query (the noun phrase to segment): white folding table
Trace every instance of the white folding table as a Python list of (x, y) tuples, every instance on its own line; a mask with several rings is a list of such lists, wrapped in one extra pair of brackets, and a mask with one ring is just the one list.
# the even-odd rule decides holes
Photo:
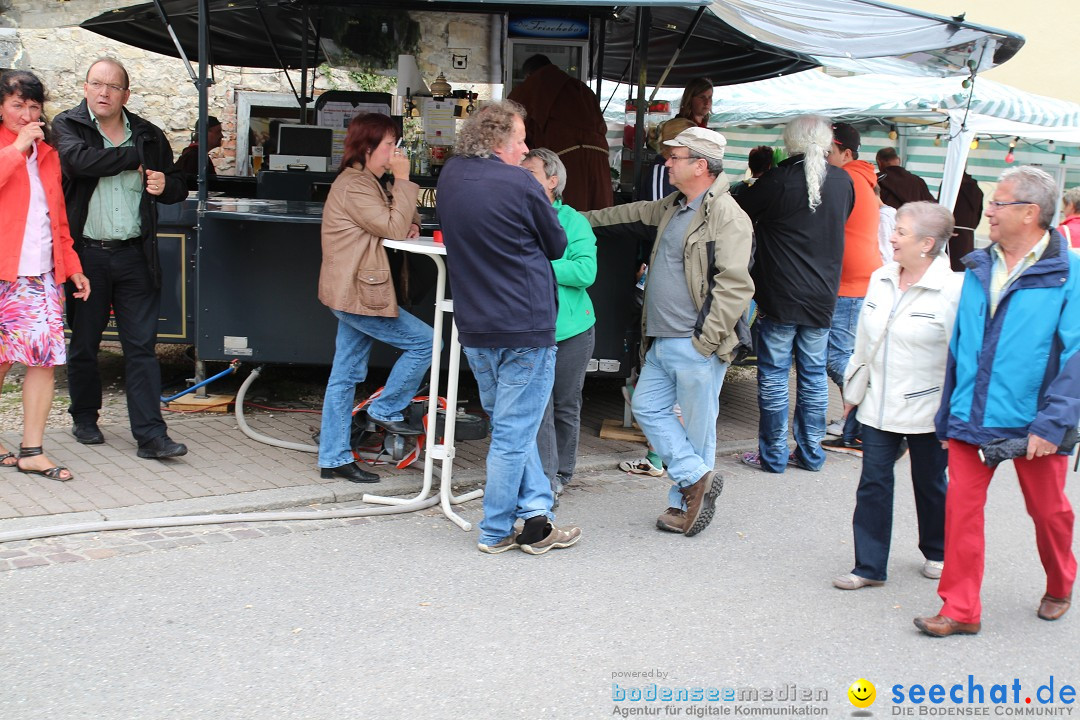
[(437, 270), (435, 309), (433, 324), (434, 336), (433, 340), (428, 403), (423, 485), (418, 495), (411, 498), (398, 498), (365, 494), (362, 501), (376, 504), (403, 505), (418, 503), (428, 498), (433, 485), (433, 464), (437, 459), (441, 464), (440, 489), (440, 505), (444, 514), (465, 531), (472, 530), (472, 524), (457, 515), (451, 506), (481, 497), (484, 491), (480, 489), (458, 496), (453, 495), (451, 486), (457, 409), (458, 382), (461, 351), (456, 324), (451, 320), (451, 330), (446, 398), (447, 402), (442, 444), (436, 442), (437, 418), (444, 313), (453, 313), (453, 300), (446, 298), (446, 267), (443, 258), (446, 253), (445, 245), (435, 242), (429, 237), (407, 240), (383, 239), (384, 247), (427, 256), (435, 263)]

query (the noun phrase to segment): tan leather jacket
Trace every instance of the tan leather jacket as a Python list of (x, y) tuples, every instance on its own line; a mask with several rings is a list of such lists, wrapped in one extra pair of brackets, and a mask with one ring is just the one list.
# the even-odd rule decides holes
[[(703, 356), (714, 354), (724, 361), (729, 361), (738, 342), (734, 327), (754, 295), (754, 285), (749, 272), (753, 232), (751, 222), (729, 193), (726, 178), (722, 173), (707, 190), (700, 208), (690, 224), (684, 239), (684, 271), (688, 289), (699, 313), (691, 339), (694, 346)], [(649, 262), (651, 266), (660, 244), (659, 239), (676, 210), (679, 193), (674, 193), (660, 200), (632, 203), (584, 213), (594, 228), (610, 226), (627, 237), (646, 229), (656, 237)], [(643, 308), (641, 353), (642, 361), (651, 341), (645, 335), (647, 319)], [(645, 293), (650, 292), (646, 282)]]
[(322, 229), (322, 258), (318, 294), (319, 300), (332, 309), (366, 316), (397, 317), (398, 310), (387, 252), (382, 244), (382, 238), (404, 239), (412, 223), (421, 224), (416, 205), (419, 187), (411, 181), (399, 181), (391, 185), (392, 197), (385, 192), (374, 174), (367, 169), (345, 168), (333, 183), (323, 210)]

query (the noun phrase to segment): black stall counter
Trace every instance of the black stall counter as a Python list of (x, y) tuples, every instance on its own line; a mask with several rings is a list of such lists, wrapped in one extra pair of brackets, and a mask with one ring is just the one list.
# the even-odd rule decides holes
[[(196, 349), (201, 360), (230, 361), (235, 358), (254, 363), (329, 365), (333, 359), (337, 320), (317, 298), (321, 253), (321, 203), (263, 199), (214, 199), (207, 202), (199, 231), (197, 263)], [(636, 245), (624, 248), (604, 242), (598, 246), (598, 277), (590, 292), (598, 319), (593, 363), (589, 374), (623, 378), (629, 373), (635, 308), (633, 298)], [(434, 314), (436, 269), (429, 259), (395, 251), (388, 253), (400, 305), (430, 325)], [(389, 368), (401, 352), (376, 342), (368, 365), (377, 368)], [(449, 327), (444, 328), (444, 346), (449, 346)], [(433, 229), (425, 224), (424, 235)]]

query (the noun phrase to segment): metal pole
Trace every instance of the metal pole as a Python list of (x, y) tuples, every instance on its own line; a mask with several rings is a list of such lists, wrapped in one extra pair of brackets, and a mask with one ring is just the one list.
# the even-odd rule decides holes
[(300, 99), (301, 119), (301, 123), (305, 124), (308, 122), (306, 114), (307, 103), (309, 99), (307, 91), (308, 47), (309, 30), (308, 15), (308, 9), (305, 4), (302, 8), (302, 16), (301, 20), (303, 28), (302, 35), (301, 62), (301, 77), (300, 81), (301, 95)]
[(208, 0), (199, 0), (198, 7), (198, 45), (199, 75), (197, 85), (198, 92), (199, 118), (197, 133), (199, 146), (198, 169), (198, 197), (200, 212), (204, 207), (208, 192), (207, 173), (209, 160), (207, 155), (208, 139), (207, 119), (208, 115), (208, 60), (209, 38), (209, 13)]
[(703, 6), (699, 8), (671, 59), (658, 80), (650, 97), (650, 102), (655, 98), (658, 91), (663, 85), (672, 69), (692, 36), (707, 7)]
[(641, 187), (644, 169), (643, 164), (643, 150), (646, 136), (645, 119), (646, 111), (645, 102), (645, 91), (647, 83), (648, 55), (648, 43), (651, 21), (651, 7), (639, 7), (636, 19), (636, 40), (638, 60), (638, 83), (636, 105), (636, 122), (634, 140), (634, 191)]
[(603, 77), (604, 65), (604, 56), (606, 49), (606, 36), (608, 20), (606, 17), (599, 20), (599, 36), (597, 50), (595, 93), (598, 99), (601, 97), (601, 86)]

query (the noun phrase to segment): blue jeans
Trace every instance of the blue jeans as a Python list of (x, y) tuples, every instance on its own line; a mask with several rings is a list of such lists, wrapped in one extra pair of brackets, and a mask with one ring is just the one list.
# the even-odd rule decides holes
[[(716, 448), (716, 425), (719, 409), (719, 398), (728, 365), (713, 354), (705, 358), (693, 346), (690, 338), (655, 338), (647, 353), (632, 399), (632, 411), (653, 448), (662, 459), (674, 484), (669, 491), (669, 507), (686, 509), (680, 490), (697, 482), (704, 474), (714, 469)], [(682, 424), (674, 414), (673, 406), (677, 403), (681, 406)]]
[[(838, 297), (836, 306), (833, 313), (828, 343), (827, 368), (828, 375), (842, 392), (844, 376), (849, 361), (854, 349), (858, 318), (862, 308), (864, 297)], [(856, 414), (853, 410), (844, 421), (843, 440), (851, 442), (860, 436), (860, 425), (856, 418)]]
[(395, 363), (387, 380), (382, 394), (367, 407), (368, 416), (382, 420), (403, 420), (402, 411), (414, 397), (430, 365), (432, 354), (433, 330), (430, 326), (400, 308), (398, 318), (359, 315), (331, 309), (338, 320), (334, 359), (324, 399), (320, 436), (318, 464), (325, 468), (337, 467), (353, 462), (350, 439), (356, 385), (366, 379), (368, 362), (374, 339), (405, 351)]
[(479, 543), (489, 545), (499, 542), (512, 533), (515, 518), (527, 519), (541, 515), (550, 516), (554, 498), (551, 486), (543, 470), (536, 440), (538, 430), (552, 391), (556, 352), (556, 346), (532, 348), (463, 348), (478, 387), (483, 408), (491, 419), (491, 440), (486, 463), (486, 483), (483, 501), (484, 516), (479, 525)]
[(828, 397), (826, 362), (829, 329), (779, 322), (760, 314), (754, 326), (755, 348), (758, 360), (759, 450), (761, 467), (768, 472), (783, 473), (787, 465), (789, 451), (787, 438), (789, 405), (788, 390), (790, 369), (794, 358), (797, 371), (797, 384), (793, 434), (796, 442), (796, 458), (801, 466), (812, 471), (820, 470), (826, 458), (820, 443), (825, 434)]
[[(862, 469), (853, 519), (855, 558), (854, 574), (872, 580), (886, 581), (893, 521), (894, 467), (899, 446), (904, 435), (880, 430), (863, 424), (863, 452)], [(942, 448), (934, 433), (906, 435), (909, 444), (911, 469), (918, 523), (919, 547), (926, 559), (940, 561), (944, 558), (947, 451)]]

